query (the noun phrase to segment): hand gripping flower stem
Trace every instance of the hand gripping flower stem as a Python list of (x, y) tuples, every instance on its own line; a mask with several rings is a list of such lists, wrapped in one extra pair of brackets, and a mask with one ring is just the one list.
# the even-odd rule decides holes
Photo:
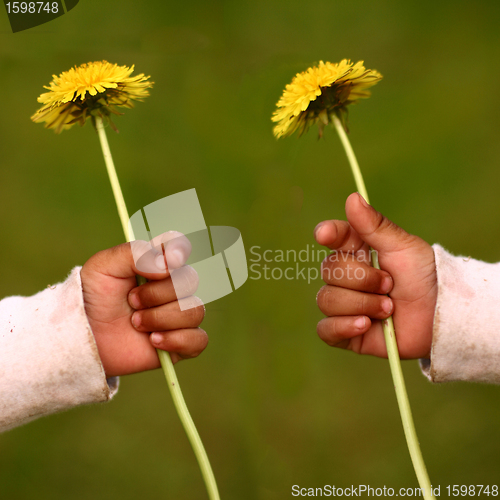
[[(200, 467), (210, 500), (220, 500), (217, 486), (213, 472), (204, 447), (185, 402), (173, 365), (170, 354), (164, 351), (157, 349), (158, 354), (168, 385), (172, 398), (180, 419), (191, 444)], [(120, 219), (126, 239), (129, 242), (135, 239), (132, 229), (129, 229), (129, 218), (124, 199), (114, 165), (101, 116), (95, 116), (95, 122), (112, 188)], [(139, 285), (146, 282), (145, 278), (138, 276), (137, 279)]]
[[(392, 316), (383, 321), (383, 330), (388, 353), (388, 357), (401, 417), (409, 451), (420, 487), (423, 489), (423, 495), (426, 500), (436, 498), (432, 494), (430, 481), (423, 458), (416, 432), (409, 401), (405, 385), (397, 344)], [(353, 173), (357, 188), (362, 197), (369, 203), (369, 199), (362, 175), (355, 155), (347, 135), (339, 118), (334, 115), (332, 120), (344, 148)], [(373, 267), (380, 269), (377, 252), (371, 250), (371, 257)]]

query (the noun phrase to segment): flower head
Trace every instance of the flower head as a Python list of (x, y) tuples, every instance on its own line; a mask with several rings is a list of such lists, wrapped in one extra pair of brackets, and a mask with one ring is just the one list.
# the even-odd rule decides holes
[(130, 76), (134, 72), (134, 67), (119, 66), (105, 61), (87, 63), (64, 72), (57, 76), (53, 75), (53, 79), (49, 86), (43, 86), (50, 91), (40, 95), (37, 101), (44, 105), (30, 118), (37, 123), (46, 122), (45, 128), (53, 128), (57, 134), (78, 122), (82, 127), (89, 117), (100, 116), (107, 119), (113, 125), (110, 119), (110, 114), (123, 114), (116, 111), (117, 106), (132, 108), (134, 99), (140, 101), (149, 95), (148, 88), (152, 88), (153, 82), (146, 81), (151, 77), (142, 75)]
[(298, 73), (286, 87), (277, 105), (278, 109), (273, 113), (272, 120), (278, 124), (274, 127), (274, 134), (277, 138), (290, 135), (298, 129), (301, 135), (314, 123), (318, 123), (321, 137), (324, 126), (330, 122), (332, 114), (336, 114), (345, 125), (345, 117), (348, 105), (356, 102), (360, 99), (369, 97), (371, 93), (367, 89), (381, 80), (382, 75), (375, 70), (365, 69), (361, 60), (355, 64), (345, 59), (338, 63), (333, 63), (320, 61), (318, 65), (309, 68), (304, 72)]

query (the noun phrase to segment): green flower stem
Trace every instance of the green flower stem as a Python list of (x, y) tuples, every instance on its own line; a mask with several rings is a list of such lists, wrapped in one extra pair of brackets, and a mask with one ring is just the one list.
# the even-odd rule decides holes
[[(423, 495), (426, 500), (435, 498), (431, 491), (431, 485), (420, 447), (414, 424), (401, 366), (392, 316), (383, 321), (383, 329), (388, 355), (389, 362), (402, 421), (405, 434), (410, 455), (419, 484), (423, 491)], [(338, 117), (334, 116), (333, 122), (346, 153), (353, 173), (358, 191), (369, 204), (369, 199), (360, 169), (353, 150), (349, 140), (342, 124)], [(377, 252), (371, 250), (372, 263), (373, 267), (380, 269)]]
[[(157, 351), (168, 385), (172, 398), (178, 414), (198, 461), (210, 500), (220, 500), (217, 486), (213, 472), (207, 455), (202, 442), (186, 405), (173, 365), (170, 354), (164, 351), (157, 349)], [(129, 218), (124, 199), (116, 172), (106, 135), (102, 119), (97, 115), (95, 122), (112, 188), (120, 219), (126, 239), (129, 242), (135, 239), (132, 228), (129, 228)], [(144, 277), (137, 276), (137, 281), (139, 285), (147, 281)]]
[(95, 119), (95, 124), (98, 134), (105, 162), (113, 193), (117, 207), (119, 216), (127, 243), (135, 239), (131, 228), (129, 228), (129, 218), (128, 213), (117, 175), (108, 142), (102, 119), (99, 115)]

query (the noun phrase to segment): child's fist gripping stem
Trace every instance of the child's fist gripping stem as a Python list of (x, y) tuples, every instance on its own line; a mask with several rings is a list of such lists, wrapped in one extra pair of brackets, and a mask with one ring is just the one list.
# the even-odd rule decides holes
[[(317, 330), (320, 338), (330, 345), (348, 349), (360, 354), (388, 357), (382, 327), (382, 320), (392, 315), (401, 359), (426, 358), (430, 356), (434, 312), (437, 298), (437, 279), (433, 248), (419, 237), (409, 234), (371, 207), (357, 192), (349, 196), (346, 202), (347, 221), (336, 220), (324, 221), (315, 227), (315, 237), (318, 243), (335, 251), (322, 263), (322, 277), (326, 283), (320, 290), (317, 296), (318, 306), (327, 317), (318, 323)], [(369, 256), (369, 247), (377, 252), (381, 270), (371, 267)]]
[[(174, 363), (180, 359), (195, 357), (204, 350), (208, 342), (207, 334), (198, 327), (204, 318), (205, 310), (200, 300), (192, 296), (198, 287), (198, 277), (195, 270), (187, 265), (177, 270), (175, 290), (169, 267), (179, 268), (186, 262), (191, 250), (189, 241), (178, 232), (165, 233), (164, 251), (157, 254), (150, 253), (150, 262), (138, 269), (135, 264), (131, 245), (150, 246), (144, 242), (125, 243), (97, 253), (86, 262), (81, 271), (81, 276), (86, 314), (96, 341), (102, 363), (107, 377), (129, 374), (160, 367), (155, 347), (170, 352)], [(137, 274), (149, 279), (148, 283), (137, 287), (136, 278)], [(191, 307), (181, 310), (180, 303), (188, 301)], [(181, 289), (183, 294), (177, 297)]]

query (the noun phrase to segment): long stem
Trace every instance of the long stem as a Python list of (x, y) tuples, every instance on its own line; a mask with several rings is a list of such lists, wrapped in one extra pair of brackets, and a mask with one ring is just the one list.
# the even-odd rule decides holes
[(117, 207), (119, 216), (127, 243), (134, 240), (134, 235), (129, 232), (129, 218), (128, 213), (117, 175), (104, 127), (101, 117), (97, 116), (95, 122), (105, 162), (113, 193)]
[[(402, 371), (392, 316), (383, 321), (383, 329), (388, 355), (389, 362), (402, 421), (405, 434), (410, 455), (419, 484), (425, 499), (434, 499), (429, 478), (421, 451), (413, 419)], [(346, 153), (353, 173), (358, 191), (369, 204), (369, 199), (360, 169), (351, 145), (343, 126), (340, 120), (334, 115), (333, 122)], [(377, 252), (371, 251), (373, 267), (380, 269)]]
[[(214, 475), (207, 455), (200, 437), (185, 402), (173, 365), (170, 355), (167, 352), (157, 349), (158, 354), (168, 385), (172, 398), (178, 414), (198, 461), (210, 500), (218, 500), (220, 499)], [(127, 242), (135, 240), (132, 228), (129, 229), (129, 218), (124, 199), (116, 172), (106, 135), (102, 119), (98, 116), (95, 120), (97, 130), (112, 188), (120, 219)], [(138, 276), (138, 283), (141, 284), (146, 282), (145, 278)]]

